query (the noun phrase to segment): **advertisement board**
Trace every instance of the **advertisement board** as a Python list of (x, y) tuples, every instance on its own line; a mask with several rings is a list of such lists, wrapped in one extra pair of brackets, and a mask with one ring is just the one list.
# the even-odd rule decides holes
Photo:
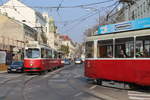
[(4, 51), (0, 51), (0, 64), (5, 64), (6, 62), (6, 52)]
[(111, 33), (120, 32), (126, 31), (135, 30), (141, 29), (150, 28), (150, 18), (142, 18), (144, 19), (139, 19), (131, 21), (124, 22), (115, 24), (111, 24), (107, 25), (99, 26), (98, 31), (97, 35), (98, 33), (98, 35), (103, 34)]

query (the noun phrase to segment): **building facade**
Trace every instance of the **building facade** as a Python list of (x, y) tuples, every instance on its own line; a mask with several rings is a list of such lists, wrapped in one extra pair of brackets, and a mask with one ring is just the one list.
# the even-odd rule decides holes
[(68, 55), (65, 56), (68, 58), (75, 58), (75, 57), (76, 53), (75, 55), (76, 51), (75, 53), (76, 50), (76, 46), (74, 42), (68, 37), (70, 36), (65, 35), (61, 35), (60, 38), (62, 43), (60, 44), (67, 46), (69, 48), (69, 52)]
[[(3, 57), (4, 59), (4, 60), (2, 59), (0, 57), (0, 70), (2, 70), (6, 69), (6, 64), (10, 64), (12, 61), (17, 60), (22, 60), (23, 58), (23, 51), (25, 44), (29, 41), (33, 41), (37, 40), (37, 34), (38, 34), (36, 30), (16, 20), (15, 20), (3, 15), (0, 15), (0, 31), (1, 29), (0, 34), (0, 56), (4, 55), (3, 54), (7, 55)], [(2, 60), (4, 61), (2, 62), (1, 60)]]
[(124, 4), (125, 11), (124, 12), (125, 16), (125, 20), (128, 21), (129, 20), (133, 20), (137, 19), (142, 18), (150, 17), (150, 0), (134, 0), (134, 3), (131, 5)]
[(32, 28), (33, 28), (38, 31), (38, 40), (39, 42), (43, 42), (44, 41), (40, 38), (43, 37), (43, 39), (45, 39), (44, 43), (46, 40), (46, 32), (47, 34), (46, 25), (46, 21), (43, 16), (42, 14), (27, 6), (19, 0), (10, 0), (1, 6), (0, 7), (0, 13), (2, 13), (2, 14), (7, 16), (15, 20), (17, 20), (22, 23), (23, 23)]

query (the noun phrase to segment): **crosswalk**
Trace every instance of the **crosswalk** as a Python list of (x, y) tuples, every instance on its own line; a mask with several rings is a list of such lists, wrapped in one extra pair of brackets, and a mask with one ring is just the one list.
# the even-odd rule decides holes
[(150, 100), (150, 93), (141, 92), (137, 91), (128, 91), (128, 96), (129, 100)]

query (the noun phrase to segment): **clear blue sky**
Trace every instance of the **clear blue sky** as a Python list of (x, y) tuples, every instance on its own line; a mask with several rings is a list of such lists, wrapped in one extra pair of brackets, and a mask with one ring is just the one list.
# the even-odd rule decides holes
[[(83, 32), (88, 28), (96, 24), (97, 22), (98, 24), (97, 19), (99, 15), (98, 13), (90, 17), (86, 20), (82, 21), (80, 20), (83, 18), (85, 18), (91, 14), (91, 16), (94, 12), (95, 14), (94, 10), (86, 10), (82, 8), (60, 8), (58, 12), (57, 11), (56, 9), (52, 9), (36, 8), (37, 11), (46, 12), (50, 13), (48, 14), (54, 17), (55, 21), (55, 23), (58, 28), (59, 33), (69, 35), (71, 38), (72, 39), (77, 42), (81, 42), (83, 39)], [(20, 0), (23, 2), (27, 5), (30, 6), (58, 6), (62, 0)], [(108, 1), (106, 0), (63, 0), (62, 6), (68, 6), (81, 5), (93, 3), (105, 1)], [(116, 0), (110, 2), (97, 5), (91, 6), (88, 7), (93, 7), (97, 9), (103, 7), (113, 4)], [(105, 11), (109, 9), (109, 8), (106, 9), (101, 11), (100, 13), (101, 15), (104, 14)], [(3, 0), (3, 2), (9, 1), (7, 0)], [(73, 22), (72, 20), (76, 20)], [(79, 19), (77, 20), (74, 19)], [(81, 16), (82, 18), (80, 18)], [(82, 17), (83, 16), (85, 17)]]

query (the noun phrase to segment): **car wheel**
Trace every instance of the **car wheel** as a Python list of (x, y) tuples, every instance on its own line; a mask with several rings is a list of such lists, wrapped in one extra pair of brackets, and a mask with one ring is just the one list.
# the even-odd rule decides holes
[(7, 71), (7, 73), (11, 73), (11, 71)]

